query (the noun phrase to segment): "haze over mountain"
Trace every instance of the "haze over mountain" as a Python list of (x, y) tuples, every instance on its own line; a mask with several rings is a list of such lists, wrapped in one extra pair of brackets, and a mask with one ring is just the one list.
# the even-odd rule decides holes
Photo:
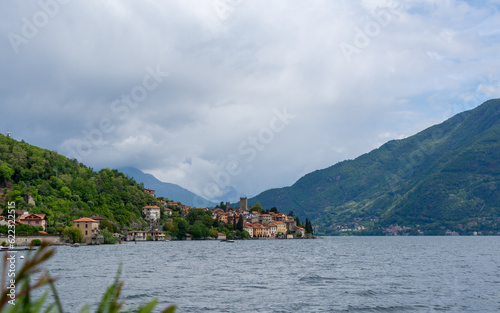
[(195, 194), (192, 192), (178, 185), (161, 181), (152, 175), (143, 172), (137, 168), (129, 167), (119, 168), (120, 172), (124, 173), (139, 183), (143, 183), (146, 188), (154, 189), (157, 197), (162, 197), (194, 207), (214, 207), (216, 204)]
[(322, 233), (334, 233), (338, 225), (348, 225), (363, 221), (370, 221), (375, 226), (385, 227), (396, 224), (410, 226), (423, 225), (431, 230), (443, 227), (450, 228), (459, 223), (468, 219), (485, 217), (498, 218), (500, 211), (500, 99), (495, 99), (484, 103), (475, 109), (458, 114), (444, 122), (426, 129), (411, 137), (401, 140), (392, 140), (378, 148), (355, 159), (340, 162), (330, 167), (307, 174), (289, 187), (268, 190), (250, 199), (248, 204), (259, 202), (265, 208), (275, 207), (284, 211), (292, 210), (302, 218), (309, 217)]

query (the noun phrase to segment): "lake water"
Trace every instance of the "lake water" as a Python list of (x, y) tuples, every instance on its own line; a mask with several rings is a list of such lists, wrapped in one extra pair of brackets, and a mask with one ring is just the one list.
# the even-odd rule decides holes
[(96, 304), (115, 276), (120, 262), (123, 268), (121, 278), (125, 283), (122, 296), (127, 308), (159, 297), (159, 309), (175, 303), (179, 306), (177, 312), (500, 312), (500, 237), (327, 237), (320, 240), (265, 240), (228, 243), (216, 241), (148, 242), (109, 246), (57, 247), (55, 256), (46, 264), (52, 275), (60, 277), (56, 285), (67, 312), (77, 312), (85, 303)]

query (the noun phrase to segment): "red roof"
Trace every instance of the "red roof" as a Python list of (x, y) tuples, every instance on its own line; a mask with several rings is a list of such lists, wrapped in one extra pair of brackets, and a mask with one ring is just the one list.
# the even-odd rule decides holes
[(98, 223), (99, 222), (95, 220), (90, 218), (84, 217), (80, 218), (76, 220), (73, 220), (73, 222), (94, 222)]

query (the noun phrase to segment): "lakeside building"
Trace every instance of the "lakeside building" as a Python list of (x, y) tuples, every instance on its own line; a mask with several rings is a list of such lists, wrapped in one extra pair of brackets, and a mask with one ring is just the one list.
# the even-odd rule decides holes
[(126, 240), (129, 241), (145, 241), (147, 237), (147, 232), (145, 231), (127, 231), (127, 235)]
[(93, 243), (92, 242), (97, 240), (98, 233), (99, 227), (99, 222), (93, 219), (87, 218), (88, 217), (84, 217), (76, 220), (73, 220), (73, 226), (78, 228), (82, 231), (83, 237), (83, 242), (89, 244)]

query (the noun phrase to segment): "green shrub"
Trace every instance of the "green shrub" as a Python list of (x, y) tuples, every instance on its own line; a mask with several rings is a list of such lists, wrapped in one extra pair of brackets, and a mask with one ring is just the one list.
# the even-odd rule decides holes
[(31, 242), (32, 245), (36, 246), (40, 246), (42, 245), (42, 241), (39, 239), (33, 239)]

